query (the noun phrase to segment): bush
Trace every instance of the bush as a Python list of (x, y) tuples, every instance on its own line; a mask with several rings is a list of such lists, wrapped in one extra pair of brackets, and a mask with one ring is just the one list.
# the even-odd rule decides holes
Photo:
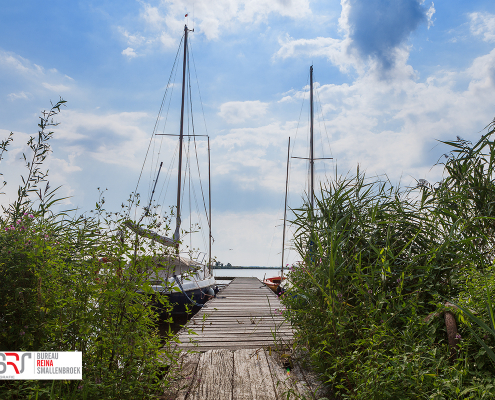
[[(0, 220), (0, 316), (0, 351), (81, 351), (83, 355), (83, 381), (0, 381), (1, 398), (135, 399), (150, 398), (160, 393), (169, 381), (161, 378), (165, 369), (176, 362), (176, 355), (170, 344), (171, 335), (164, 339), (159, 336), (156, 327), (157, 313), (153, 304), (157, 302), (167, 307), (167, 298), (154, 294), (148, 282), (149, 271), (157, 269), (153, 260), (158, 251), (152, 243), (145, 243), (130, 235), (123, 226), (128, 208), (137, 199), (132, 197), (119, 213), (108, 213), (103, 209), (104, 198), (100, 197), (92, 214), (70, 217), (67, 212), (52, 211), (60, 200), (56, 198), (56, 190), (51, 190), (47, 181), (48, 174), (40, 169), (50, 150), (49, 143), (52, 133), (46, 133), (46, 128), (52, 124), (51, 119), (65, 102), (61, 100), (42, 116), (37, 140), (33, 137), (28, 144), (32, 152), (30, 161), (25, 157), (28, 173), (18, 191), (18, 200), (5, 208)], [(5, 141), (2, 148), (6, 152), (9, 142)]]

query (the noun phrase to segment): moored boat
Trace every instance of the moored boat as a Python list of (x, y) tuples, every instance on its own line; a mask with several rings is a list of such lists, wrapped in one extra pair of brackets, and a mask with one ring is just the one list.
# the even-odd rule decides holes
[[(174, 233), (171, 238), (142, 227), (140, 223), (149, 213), (163, 162), (159, 166), (151, 194), (148, 207), (144, 207), (144, 214), (138, 222), (126, 221), (125, 226), (140, 236), (161, 244), (166, 247), (162, 254), (155, 257), (153, 261), (153, 268), (150, 268), (148, 280), (153, 291), (157, 294), (166, 295), (173, 306), (172, 314), (180, 314), (188, 312), (191, 308), (200, 307), (209, 299), (215, 295), (215, 280), (211, 271), (211, 213), (210, 154), (209, 137), (205, 135), (189, 134), (184, 134), (184, 121), (186, 94), (189, 70), (188, 61), (188, 28), (185, 24), (183, 40), (184, 52), (182, 71), (182, 98), (180, 120), (180, 131), (178, 135), (153, 132), (152, 140), (155, 136), (179, 136), (178, 152), (177, 201), (175, 211), (176, 224)], [(181, 219), (182, 215), (181, 202), (183, 192), (182, 181), (186, 179), (182, 174), (182, 165), (184, 137), (195, 140), (199, 136), (204, 136), (208, 138), (208, 163), (209, 211), (206, 216), (209, 232), (209, 246), (207, 264), (185, 257), (180, 253), (181, 237)], [(186, 105), (189, 106), (193, 102), (188, 98)], [(154, 163), (155, 169), (159, 163)], [(189, 174), (189, 187), (191, 183)], [(159, 114), (157, 121), (161, 119)], [(190, 249), (188, 255), (192, 254)], [(190, 154), (188, 150), (186, 156)]]
[(266, 278), (263, 280), (263, 284), (264, 284), (271, 289), (274, 293), (279, 294), (283, 291), (281, 285), (284, 280), (286, 280), (286, 278), (282, 276), (279, 276), (275, 277)]

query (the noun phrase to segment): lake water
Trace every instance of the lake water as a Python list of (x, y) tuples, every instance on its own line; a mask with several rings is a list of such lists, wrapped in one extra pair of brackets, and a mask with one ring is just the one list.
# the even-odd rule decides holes
[(263, 280), (264, 276), (271, 277), (280, 276), (280, 269), (268, 269), (242, 268), (236, 269), (213, 269), (213, 274), (217, 280), (222, 280), (222, 277), (256, 277), (261, 280)]

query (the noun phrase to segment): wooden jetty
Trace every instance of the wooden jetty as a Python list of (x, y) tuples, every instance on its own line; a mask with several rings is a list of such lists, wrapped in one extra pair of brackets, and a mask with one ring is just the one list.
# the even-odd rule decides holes
[[(283, 319), (282, 313), (284, 308), (277, 296), (261, 282), (256, 278), (235, 278), (231, 283), (219, 292), (216, 298), (209, 301), (189, 322), (179, 334), (179, 347), (186, 350), (191, 349), (202, 352), (215, 349), (226, 349), (230, 350), (256, 348), (278, 345), (291, 344), (293, 337), (292, 327)], [(191, 329), (195, 334), (190, 333)]]
[(250, 400), (315, 399), (314, 394), (317, 390), (317, 384), (314, 377), (301, 369), (291, 360), (292, 329), (282, 316), (283, 307), (276, 295), (256, 278), (236, 278), (228, 285), (220, 293), (196, 314), (179, 334), (180, 346), (183, 350), (178, 365), (173, 368), (171, 373), (176, 376), (175, 383), (160, 399), (201, 400)]

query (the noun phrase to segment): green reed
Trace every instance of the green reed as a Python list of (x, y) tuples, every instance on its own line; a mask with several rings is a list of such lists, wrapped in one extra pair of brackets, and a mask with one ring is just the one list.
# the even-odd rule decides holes
[[(493, 277), (495, 213), (495, 143), (491, 140), (495, 130), (494, 122), (475, 145), (461, 139), (443, 143), (453, 150), (440, 160), (445, 172), (442, 181), (434, 185), (422, 180), (413, 188), (404, 188), (385, 179), (369, 179), (358, 170), (356, 174), (338, 178), (322, 186), (312, 211), (307, 204), (294, 211), (293, 225), (297, 228), (293, 244), (303, 260), (288, 273), (291, 287), (283, 299), (288, 307), (287, 316), (298, 330), (298, 346), (306, 349), (309, 359), (333, 392), (344, 398), (479, 398), (495, 394), (495, 381), (491, 361), (494, 337), (486, 335), (493, 333), (493, 286), (475, 277), (484, 276)], [(451, 357), (442, 316), (447, 299), (460, 306), (455, 309), (459, 333), (455, 359)], [(472, 295), (487, 292), (484, 297)]]

